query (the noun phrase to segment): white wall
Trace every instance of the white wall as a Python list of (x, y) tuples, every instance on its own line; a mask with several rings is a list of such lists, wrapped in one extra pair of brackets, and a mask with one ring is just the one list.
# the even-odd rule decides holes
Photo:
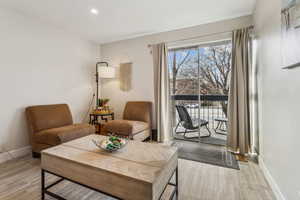
[(87, 110), (89, 101), (92, 95), (92, 89), (95, 59), (97, 55), (97, 45), (91, 43), (80, 39), (54, 27), (49, 26), (37, 20), (0, 7), (0, 89), (1, 93), (0, 102), (0, 146), (4, 145), (5, 150), (9, 150), (23, 147), (28, 145), (27, 128), (25, 122), (24, 107), (31, 105), (44, 104), (67, 103), (69, 104), (76, 122), (80, 122)]
[(110, 105), (114, 108), (117, 118), (120, 118), (126, 101), (135, 100), (143, 100), (154, 101), (153, 65), (152, 58), (148, 44), (152, 44), (162, 42), (168, 42), (201, 36), (206, 36), (211, 34), (229, 31), (250, 25), (252, 25), (252, 17), (250, 16), (214, 23), (183, 29), (146, 36), (112, 43), (105, 44), (101, 45), (101, 53), (103, 60), (107, 61), (115, 66), (119, 66), (120, 63), (129, 61), (133, 63), (132, 90), (128, 92), (124, 92), (119, 89), (119, 83), (117, 78), (113, 80), (103, 81), (102, 88), (102, 92), (101, 96), (111, 99)]
[[(300, 140), (299, 127), (300, 119), (299, 115), (300, 111), (300, 68), (291, 70), (281, 70), (280, 22), (281, 0), (272, 0), (271, 5), (269, 0), (258, 0), (256, 8), (254, 18), (258, 40), (258, 66), (259, 86), (260, 92), (259, 96), (260, 126), (260, 142), (261, 158), (270, 175), (274, 181), (272, 184), (275, 189), (277, 185), (286, 199), (295, 200), (300, 198), (300, 175), (299, 171), (300, 167), (300, 158), (299, 154)], [(280, 191), (277, 190), (277, 195), (280, 196)]]

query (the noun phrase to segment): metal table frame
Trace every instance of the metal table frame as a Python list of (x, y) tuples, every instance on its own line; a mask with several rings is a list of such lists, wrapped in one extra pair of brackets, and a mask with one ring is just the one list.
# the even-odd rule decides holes
[[(104, 192), (100, 190), (86, 185), (70, 179), (54, 173), (43, 169), (41, 169), (41, 200), (45, 200), (45, 196), (46, 194), (58, 200), (68, 200), (50, 191), (49, 190), (49, 189), (63, 181), (66, 180), (71, 182), (82, 186), (95, 191), (120, 200), (122, 199), (111, 194)], [(170, 197), (170, 200), (173, 200), (174, 195), (176, 194), (176, 199), (178, 200), (178, 166), (177, 166), (173, 173), (168, 182), (165, 186), (159, 198), (160, 200), (168, 185), (171, 185), (175, 187)], [(45, 174), (48, 173), (56, 176), (60, 178), (60, 179), (54, 182), (47, 186), (46, 185)], [(176, 178), (175, 179), (175, 184), (170, 182), (174, 174), (175, 174)]]
[[(228, 126), (227, 123), (228, 123), (228, 119), (224, 118), (217, 118), (213, 120), (217, 122), (217, 126), (214, 129), (215, 133), (223, 135), (227, 135)], [(225, 127), (227, 129), (224, 129), (224, 125)]]
[(98, 113), (91, 113), (89, 116), (89, 124), (98, 126), (99, 128), (100, 129), (96, 130), (96, 133), (100, 134), (101, 132), (101, 124), (98, 119), (100, 117), (101, 120), (105, 120), (106, 123), (108, 121), (108, 117), (111, 117), (111, 120), (114, 120), (114, 112), (110, 112), (112, 113), (102, 113), (104, 114)]

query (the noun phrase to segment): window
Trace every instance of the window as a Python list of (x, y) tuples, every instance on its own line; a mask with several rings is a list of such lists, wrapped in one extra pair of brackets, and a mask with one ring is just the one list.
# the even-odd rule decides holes
[[(216, 126), (215, 118), (227, 118), (227, 105), (230, 79), (231, 63), (231, 52), (232, 48), (230, 39), (225, 41), (208, 43), (201, 45), (181, 48), (169, 49), (168, 60), (168, 65), (170, 76), (170, 85), (172, 100), (172, 121), (173, 127), (177, 127), (179, 120), (179, 118), (174, 105), (184, 105), (187, 109), (193, 121), (199, 118), (209, 122), (209, 128), (213, 130)], [(226, 136), (225, 135), (218, 137), (221, 139), (226, 140)], [(225, 126), (222, 130), (226, 130)], [(201, 95), (200, 101), (198, 100)]]
[(215, 94), (228, 95), (229, 87), (229, 78), (231, 67), (231, 41), (222, 41), (224, 42), (213, 43), (202, 46), (174, 49), (170, 49), (168, 61), (169, 64), (171, 95), (191, 95), (204, 94)]

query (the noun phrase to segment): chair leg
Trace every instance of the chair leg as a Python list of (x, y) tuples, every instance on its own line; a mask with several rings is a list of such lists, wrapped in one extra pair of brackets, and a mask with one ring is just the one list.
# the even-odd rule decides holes
[(218, 130), (220, 125), (220, 120), (219, 122), (218, 120), (217, 125), (214, 129), (216, 133), (217, 131)]
[(183, 137), (184, 135), (184, 138), (189, 138), (187, 137), (186, 137), (187, 129), (185, 129), (184, 133)]
[(177, 132), (177, 130), (179, 126), (181, 123), (181, 121), (179, 121), (176, 126), (175, 131), (176, 134)]
[(211, 132), (209, 128), (208, 129), (208, 125), (205, 126), (209, 133), (208, 137), (212, 136), (211, 135)]
[(32, 152), (32, 157), (35, 158), (41, 158), (41, 154), (36, 152)]
[[(199, 139), (203, 137), (208, 137), (206, 136), (201, 136), (199, 131), (198, 136), (190, 137), (186, 136), (186, 134), (190, 132), (187, 131), (187, 129), (185, 129), (183, 136), (185, 139), (192, 139), (199, 138)], [(195, 132), (197, 131), (193, 131), (191, 132)]]
[(199, 139), (202, 138), (210, 137), (211, 135), (211, 133), (208, 127), (206, 126), (208, 125), (205, 126), (209, 133), (209, 135), (205, 135), (201, 136), (200, 130), (199, 133)]

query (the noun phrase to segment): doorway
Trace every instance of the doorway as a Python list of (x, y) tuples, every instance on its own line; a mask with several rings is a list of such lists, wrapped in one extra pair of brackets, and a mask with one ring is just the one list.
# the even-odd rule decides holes
[(168, 59), (170, 78), (171, 104), (173, 136), (175, 139), (219, 145), (226, 145), (227, 125), (227, 110), (229, 86), (231, 66), (231, 40), (223, 40), (225, 41), (212, 42), (199, 45), (169, 49)]

